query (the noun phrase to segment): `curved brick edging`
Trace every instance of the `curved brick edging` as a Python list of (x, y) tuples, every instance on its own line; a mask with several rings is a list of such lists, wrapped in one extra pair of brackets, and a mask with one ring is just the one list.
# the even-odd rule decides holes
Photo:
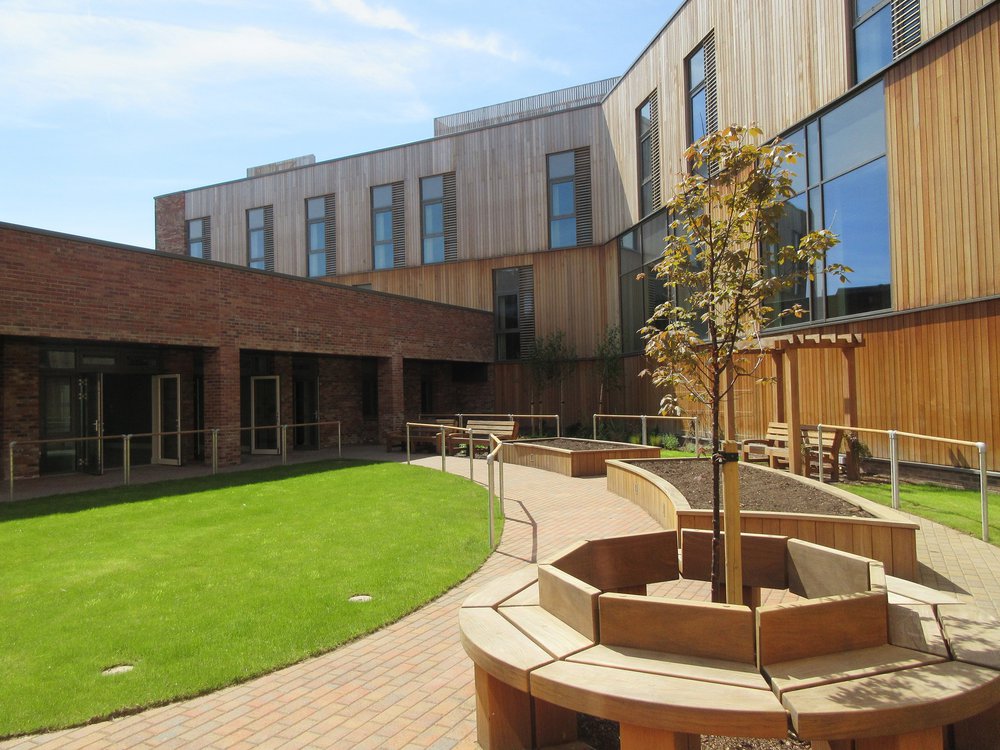
[[(918, 577), (916, 546), (916, 532), (920, 526), (892, 510), (814, 480), (769, 468), (746, 464), (754, 470), (772, 472), (802, 482), (859, 506), (876, 517), (869, 518), (755, 511), (741, 512), (741, 530), (746, 533), (779, 534), (819, 544), (877, 560), (883, 563), (887, 574), (916, 581)], [(683, 494), (671, 483), (626, 461), (612, 460), (607, 462), (607, 490), (640, 506), (666, 529), (711, 529), (711, 511), (691, 508)], [(666, 460), (697, 460), (693, 459), (661, 459)]]

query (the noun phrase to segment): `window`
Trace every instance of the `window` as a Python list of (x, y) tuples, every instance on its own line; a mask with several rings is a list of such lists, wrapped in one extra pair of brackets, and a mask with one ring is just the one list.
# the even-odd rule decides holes
[(716, 83), (715, 46), (713, 31), (686, 60), (686, 74), (688, 90), (688, 139), (691, 144), (709, 133), (715, 132), (718, 128)]
[(455, 172), (435, 176), (422, 178), (420, 182), (421, 192), (422, 263), (427, 264), (457, 261), (457, 216), (455, 196)]
[[(650, 217), (619, 238), (621, 325), (623, 351), (627, 353), (641, 351), (644, 343), (638, 332), (646, 323), (656, 306), (665, 300), (668, 291), (661, 280), (656, 279), (653, 267), (661, 258), (664, 246), (664, 238), (671, 232), (668, 212), (664, 210)], [(644, 279), (635, 278), (641, 273), (645, 275)]]
[[(889, 221), (883, 85), (879, 82), (804, 125), (784, 138), (807, 157), (797, 165), (804, 167), (792, 183), (797, 194), (787, 202), (788, 209), (779, 227), (780, 242), (791, 245), (806, 232), (826, 227), (838, 236), (840, 242), (827, 255), (828, 261), (845, 264), (853, 269), (846, 284), (820, 268), (816, 268), (816, 281), (808, 286), (804, 281), (771, 303), (775, 309), (784, 309), (797, 302), (809, 311), (808, 321), (887, 309), (891, 306)], [(793, 318), (784, 320), (784, 325), (802, 321)]]
[(248, 264), (250, 268), (274, 271), (273, 211), (273, 206), (266, 206), (247, 210), (247, 232)]
[(592, 244), (592, 224), (590, 162), (590, 147), (547, 155), (549, 230), (549, 247), (553, 249)]
[(638, 163), (640, 217), (646, 216), (660, 207), (660, 164), (657, 95), (654, 91), (637, 111)]
[(403, 181), (371, 188), (372, 212), (373, 266), (376, 270), (402, 267), (405, 263)]
[(494, 306), (497, 360), (527, 359), (534, 353), (534, 343), (533, 266), (521, 267), (494, 270)]
[(188, 253), (190, 257), (202, 258), (207, 260), (211, 258), (211, 242), (210, 217), (205, 217), (187, 221), (187, 243)]
[(856, 83), (863, 82), (920, 43), (920, 0), (852, 0), (852, 9), (854, 52), (854, 79)]
[(307, 261), (307, 273), (310, 278), (336, 274), (336, 225), (335, 196), (330, 195), (306, 199)]

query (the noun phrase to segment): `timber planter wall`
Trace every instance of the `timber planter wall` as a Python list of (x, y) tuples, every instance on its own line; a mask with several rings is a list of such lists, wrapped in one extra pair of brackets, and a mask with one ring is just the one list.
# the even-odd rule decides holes
[(508, 463), (546, 470), (572, 477), (601, 476), (606, 474), (606, 461), (610, 459), (647, 459), (660, 457), (660, 448), (645, 446), (624, 446), (600, 441), (584, 440), (574, 438), (574, 442), (585, 442), (594, 445), (594, 450), (570, 450), (547, 445), (545, 440), (534, 439), (530, 442), (512, 441), (504, 441), (503, 460)]
[[(741, 511), (741, 528), (744, 533), (777, 534), (815, 543), (877, 560), (884, 563), (886, 574), (917, 581), (916, 530), (920, 527), (890, 509), (864, 500), (842, 490), (809, 479), (780, 472), (782, 476), (791, 477), (857, 505), (877, 517), (869, 518), (757, 511)], [(607, 486), (610, 491), (639, 505), (666, 529), (712, 529), (712, 510), (692, 509), (686, 499), (671, 483), (649, 472), (621, 460), (612, 460), (607, 463)], [(775, 470), (747, 464), (755, 470), (770, 471)]]

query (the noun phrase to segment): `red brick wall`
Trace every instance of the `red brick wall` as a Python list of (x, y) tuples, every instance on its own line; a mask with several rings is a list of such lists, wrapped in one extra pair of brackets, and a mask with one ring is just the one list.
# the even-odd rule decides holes
[[(40, 437), (39, 386), (39, 356), (37, 344), (7, 339), (4, 343), (2, 352), (3, 380), (2, 398), (3, 404), (3, 430), (0, 441), (2, 448), (2, 476), (9, 477), (9, 441), (21, 441), (36, 440)], [(36, 445), (25, 445), (15, 449), (14, 477), (37, 476), (40, 452)]]
[(185, 212), (185, 193), (179, 192), (155, 198), (155, 224), (156, 228), (155, 247), (158, 252), (186, 255), (187, 251)]

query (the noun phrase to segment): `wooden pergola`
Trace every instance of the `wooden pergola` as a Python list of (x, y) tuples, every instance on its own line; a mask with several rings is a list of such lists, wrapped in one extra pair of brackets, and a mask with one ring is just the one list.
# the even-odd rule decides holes
[[(843, 425), (857, 426), (857, 383), (855, 353), (857, 348), (864, 345), (863, 334), (791, 334), (764, 338), (761, 348), (744, 351), (770, 354), (773, 360), (775, 375), (775, 410), (774, 421), (787, 423), (789, 436), (788, 453), (789, 472), (802, 475), (804, 465), (801, 449), (801, 434), (799, 350), (838, 348), (842, 354), (842, 365)], [(730, 387), (726, 402), (726, 434), (728, 440), (735, 440), (735, 393)], [(849, 462), (846, 470), (849, 477), (856, 478), (856, 468)]]

